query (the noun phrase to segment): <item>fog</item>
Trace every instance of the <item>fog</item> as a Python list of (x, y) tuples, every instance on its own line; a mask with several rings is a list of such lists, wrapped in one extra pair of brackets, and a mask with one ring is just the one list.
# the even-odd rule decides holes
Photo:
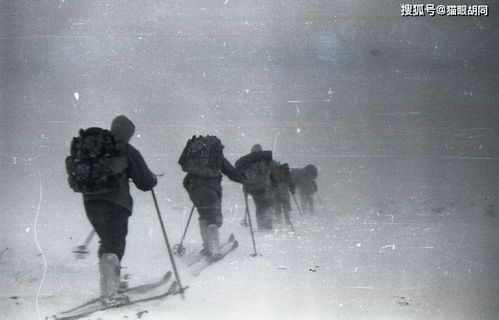
[[(0, 107), (0, 184), (0, 258), (2, 301), (9, 319), (17, 319), (11, 295), (31, 298), (22, 308), (36, 317), (34, 302), (45, 267), (79, 273), (78, 265), (71, 266), (70, 249), (84, 240), (90, 229), (80, 197), (67, 186), (64, 158), (68, 155), (71, 138), (82, 128), (94, 126), (108, 127), (114, 117), (123, 113), (137, 125), (132, 144), (140, 150), (153, 172), (165, 174), (156, 188), (172, 239), (178, 240), (191, 205), (181, 183), (184, 174), (176, 162), (188, 138), (195, 134), (215, 134), (223, 141), (226, 157), (233, 163), (256, 143), (274, 152), (274, 158), (298, 168), (313, 162), (319, 169), (317, 204), (320, 212), (317, 224), (341, 230), (333, 243), (348, 246), (346, 236), (386, 245), (394, 242), (439, 247), (439, 253), (415, 255), (405, 252), (388, 264), (395, 286), (410, 287), (416, 282), (440, 283), (421, 294), (450, 295), (457, 283), (470, 290), (483, 305), (472, 302), (478, 313), (463, 315), (463, 319), (495, 319), (499, 313), (493, 302), (498, 300), (498, 226), (499, 93), (499, 23), (494, 2), (488, 1), (490, 17), (402, 17), (399, 1), (303, 1), (151, 1), (1, 1), (0, 12)], [(140, 272), (141, 246), (148, 245), (151, 228), (158, 231), (149, 194), (134, 191), (135, 207), (125, 262)], [(244, 212), (240, 186), (224, 180), (224, 232), (233, 232)], [(377, 232), (373, 239), (351, 225), (374, 222), (402, 224), (400, 228)], [(454, 303), (444, 304), (433, 317), (450, 320)], [(420, 267), (420, 274), (405, 279), (403, 263)], [(409, 236), (417, 228), (434, 230), (431, 235), (420, 233), (415, 244)], [(295, 214), (298, 231), (307, 232), (307, 219)], [(366, 315), (357, 310), (341, 314), (347, 319), (359, 319)], [(383, 262), (373, 262), (375, 274), (387, 269)], [(456, 306), (470, 298), (466, 294), (455, 299)], [(450, 266), (458, 268), (450, 275), (442, 270)], [(357, 255), (351, 268), (365, 260)], [(241, 235), (242, 251), (249, 239)], [(351, 256), (337, 255), (345, 264)], [(406, 319), (419, 319), (417, 310)], [(438, 307), (422, 304), (418, 310)], [(61, 282), (59, 290), (72, 286)], [(96, 273), (92, 265), (84, 271)], [(192, 229), (192, 239), (200, 236)], [(467, 279), (468, 269), (475, 275)]]

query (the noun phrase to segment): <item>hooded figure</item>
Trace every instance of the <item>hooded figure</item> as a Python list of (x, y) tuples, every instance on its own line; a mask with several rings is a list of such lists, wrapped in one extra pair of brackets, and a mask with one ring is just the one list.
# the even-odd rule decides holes
[(254, 153), (263, 151), (263, 149), (260, 144), (256, 144), (251, 148), (251, 152)]
[(135, 131), (135, 126), (132, 121), (127, 118), (126, 116), (122, 115), (121, 115), (113, 119), (111, 126), (111, 131), (113, 134), (116, 140), (125, 142), (129, 142)]
[(143, 191), (149, 191), (156, 185), (157, 181), (156, 177), (149, 169), (139, 151), (129, 144), (130, 140), (134, 133), (135, 129), (133, 122), (126, 117), (122, 115), (115, 118), (112, 122), (111, 129), (116, 141), (116, 148), (120, 155), (127, 162), (127, 167), (120, 178), (118, 188), (111, 192), (99, 194), (83, 194), (84, 206), (89, 220), (100, 239), (100, 246), (98, 252), (99, 260), (101, 297), (104, 304), (110, 305), (127, 301), (127, 297), (118, 293), (120, 282), (120, 262), (124, 254), (128, 229), (128, 220), (133, 210), (133, 200), (130, 194), (129, 179), (131, 179), (137, 188)]
[(259, 230), (268, 230), (272, 229), (273, 208), (275, 203), (274, 190), (278, 185), (278, 181), (273, 171), (272, 151), (263, 151), (261, 145), (255, 144), (251, 149), (252, 152), (240, 158), (236, 163), (236, 168), (244, 173), (245, 179), (243, 183), (243, 190), (246, 197), (249, 193), (254, 201), (256, 209), (256, 214), (257, 226)]
[(301, 207), (303, 211), (312, 214), (314, 213), (314, 195), (318, 190), (318, 188), (315, 180), (317, 179), (318, 175), (318, 171), (315, 165), (309, 164), (303, 168), (291, 169), (291, 175), (292, 179), (300, 196), (301, 203)]
[[(222, 206), (222, 189), (221, 184), (223, 175), (235, 182), (241, 183), (243, 178), (240, 172), (234, 168), (230, 162), (223, 156), (223, 146), (218, 138), (211, 136), (212, 141), (217, 141), (221, 146), (218, 153), (214, 153), (208, 152), (210, 158), (219, 159), (219, 161), (212, 161), (217, 165), (208, 175), (206, 170), (188, 170), (183, 182), (184, 187), (188, 193), (191, 200), (197, 209), (199, 216), (199, 227), (201, 238), (203, 243), (201, 253), (213, 261), (220, 260), (223, 256), (220, 250), (219, 229), (223, 223)], [(193, 140), (189, 140), (187, 146), (191, 146)], [(183, 153), (180, 159), (185, 159), (186, 155)], [(196, 140), (200, 142), (206, 140)], [(182, 160), (178, 163), (184, 163)]]
[(275, 219), (277, 223), (282, 223), (283, 216), (289, 226), (291, 224), (290, 217), (291, 208), (290, 199), (290, 192), (293, 196), (295, 192), (295, 187), (291, 177), (289, 165), (285, 163), (281, 165), (279, 162), (274, 161), (274, 170), (278, 179), (278, 186), (275, 190)]

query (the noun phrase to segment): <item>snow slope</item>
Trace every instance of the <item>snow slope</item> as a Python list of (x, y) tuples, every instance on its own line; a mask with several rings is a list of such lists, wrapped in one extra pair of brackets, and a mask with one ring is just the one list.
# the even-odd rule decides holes
[[(185, 301), (176, 295), (164, 301), (93, 315), (91, 319), (136, 319), (138, 312), (147, 310), (142, 319), (400, 319), (499, 320), (499, 220), (499, 142), (498, 127), (499, 23), (496, 3), (490, 2), (490, 17), (400, 17), (400, 2), (383, 0), (191, 1), (46, 0), (42, 1), (2, 1), (0, 17), (0, 320), (37, 320), (99, 294), (95, 238), (90, 247), (92, 253), (86, 260), (74, 260), (70, 250), (84, 241), (90, 231), (80, 197), (68, 188), (63, 164), (71, 139), (81, 127), (108, 126), (114, 117), (124, 113), (136, 123), (137, 131), (132, 141), (156, 173), (166, 172), (156, 190), (172, 245), (180, 239), (191, 205), (181, 185), (183, 174), (176, 163), (186, 141), (194, 134), (215, 134), (222, 140), (226, 157), (233, 163), (256, 143), (273, 150), (277, 159), (296, 167), (314, 163), (319, 168), (320, 214), (311, 218), (298, 216), (295, 209), (296, 234), (256, 234), (260, 257), (253, 258), (249, 231), (238, 224), (244, 213), (240, 186), (224, 182), (224, 237), (235, 232), (241, 248), (194, 279), (178, 259), (183, 284), (189, 285)], [(151, 282), (170, 267), (150, 194), (134, 191), (135, 207), (130, 226), (123, 271), (131, 274), (131, 285)], [(194, 223), (188, 234), (188, 251), (199, 249), (198, 227)]]
[[(466, 184), (454, 181), (456, 177), (449, 176), (449, 184), (440, 187), (439, 197), (434, 197), (436, 185), (430, 183), (434, 177), (407, 179), (395, 174), (390, 183), (383, 182), (384, 201), (346, 202), (341, 193), (321, 199), (317, 216), (301, 217), (293, 211), (296, 234), (281, 231), (256, 233), (257, 250), (262, 256), (250, 257), (253, 249), (248, 229), (238, 224), (244, 213), (238, 185), (226, 183), (224, 203), (225, 223), (221, 230), (223, 238), (233, 231), (240, 242), (240, 247), (223, 260), (207, 269), (197, 277), (192, 276), (180, 257), (177, 261), (182, 282), (189, 287), (184, 301), (178, 295), (159, 301), (93, 315), (88, 319), (137, 319), (139, 313), (143, 319), (457, 319), (497, 319), (498, 277), (497, 240), (499, 227), (489, 191), (494, 189), (483, 180), (469, 179)], [(9, 249), (2, 254), (2, 283), (6, 283), (7, 293), (0, 300), (5, 320), (37, 319), (37, 302), (41, 318), (79, 303), (96, 295), (98, 291), (97, 261), (93, 253), (86, 260), (74, 260), (70, 253), (72, 247), (83, 242), (90, 228), (82, 217), (80, 230), (65, 230), (65, 221), (45, 223), (51, 214), (42, 208), (38, 223), (38, 239), (48, 264), (46, 275), (37, 301), (36, 294), (43, 275), (43, 262), (34, 246), (32, 232), (16, 233), (1, 242), (9, 244)], [(127, 253), (123, 262), (124, 272), (131, 274), (131, 285), (151, 282), (170, 266), (149, 193), (135, 193), (136, 211), (131, 219)], [(184, 207), (172, 205), (159, 190), (160, 201), (172, 245), (179, 240), (190, 209), (187, 200)], [(426, 164), (434, 167), (439, 174), (446, 174), (446, 170), (465, 170), (471, 177), (480, 174), (497, 174), (496, 167), (476, 166), (474, 161), (444, 161), (427, 160)], [(185, 242), (188, 254), (198, 250), (200, 245), (197, 226), (194, 219)], [(359, 187), (356, 196), (366, 196), (367, 187)], [(378, 168), (394, 166), (398, 162), (392, 160), (390, 164), (377, 164)], [(368, 184), (370, 172), (358, 173)], [(338, 179), (337, 183), (348, 188), (346, 181)], [(95, 239), (90, 248), (95, 253), (97, 245)], [(414, 173), (406, 170), (406, 178)], [(187, 197), (181, 193), (176, 198)], [(49, 245), (57, 241), (59, 246)]]

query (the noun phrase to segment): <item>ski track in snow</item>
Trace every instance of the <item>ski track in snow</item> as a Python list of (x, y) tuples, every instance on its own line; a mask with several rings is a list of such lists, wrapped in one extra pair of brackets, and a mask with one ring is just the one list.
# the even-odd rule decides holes
[[(255, 233), (258, 252), (262, 255), (255, 258), (249, 256), (252, 251), (248, 228), (241, 226), (236, 216), (243, 217), (244, 210), (234, 214), (232, 221), (223, 225), (221, 240), (229, 232), (235, 232), (241, 246), (223, 260), (207, 268), (197, 277), (193, 277), (183, 264), (181, 257), (176, 259), (182, 281), (188, 287), (185, 301), (173, 296), (160, 302), (139, 305), (135, 307), (98, 313), (88, 319), (120, 320), (147, 309), (150, 319), (161, 319), (167, 317), (178, 319), (201, 319), (200, 314), (215, 319), (238, 317), (242, 319), (298, 319), (303, 318), (326, 319), (326, 315), (346, 319), (365, 319), (362, 312), (373, 312), (378, 315), (383, 315), (382, 306), (398, 315), (397, 319), (406, 319), (409, 311), (416, 312), (415, 305), (428, 304), (420, 295), (435, 288), (434, 282), (445, 284), (445, 275), (466, 276), (457, 272), (456, 267), (470, 269), (474, 272), (485, 270), (489, 266), (452, 251), (445, 244), (434, 246), (434, 237), (444, 225), (434, 225), (432, 229), (425, 228), (425, 224), (404, 222), (404, 216), (380, 213), (370, 208), (362, 214), (337, 217), (333, 222), (324, 218), (332, 212), (323, 212), (321, 216), (300, 217), (295, 211), (292, 219), (297, 233), (288, 233), (285, 228), (281, 231)], [(54, 265), (54, 272), (60, 275), (63, 286), (59, 294), (50, 299), (41, 297), (42, 284), (38, 287), (37, 310), (39, 319), (60, 310), (62, 306), (69, 307), (82, 301), (74, 297), (90, 298), (96, 293), (91, 289), (97, 285), (96, 270), (90, 268), (92, 260), (72, 263), (74, 270), (70, 273)], [(161, 271), (157, 267), (167, 261), (161, 241), (155, 237), (160, 235), (157, 226), (152, 227), (155, 231), (150, 235), (151, 226), (147, 225), (143, 226), (145, 238), (136, 238), (143, 233), (136, 229), (129, 236), (130, 249), (126, 256), (125, 269), (133, 274), (131, 281), (147, 282)], [(178, 208), (175, 214), (168, 208), (167, 228), (183, 229), (187, 213), (187, 206)], [(188, 253), (195, 253), (199, 247), (199, 237), (197, 227), (192, 227), (188, 233), (185, 244)], [(138, 254), (144, 245), (149, 247), (149, 255), (158, 256), (145, 265)], [(52, 282), (44, 286), (44, 294), (51, 296), (59, 284)], [(272, 299), (277, 306), (286, 307), (280, 314), (275, 314), (266, 299)], [(37, 216), (40, 212), (43, 195), (42, 180), (39, 174), (39, 194)], [(217, 301), (226, 314), (217, 316), (212, 301)], [(433, 259), (411, 267), (411, 255), (424, 262), (427, 256)], [(71, 286), (79, 292), (78, 296), (64, 294)], [(417, 235), (415, 244), (405, 238), (412, 234)], [(410, 309), (394, 309), (390, 303), (405, 306)], [(398, 265), (409, 270), (406, 276), (399, 268), (391, 269)], [(235, 302), (248, 300), (248, 294), (254, 298), (245, 304)], [(374, 219), (367, 229), (366, 224), (367, 218)], [(416, 319), (424, 319), (428, 316), (423, 312)], [(404, 297), (403, 304), (392, 297)], [(449, 301), (445, 301), (445, 309), (454, 304)], [(224, 302), (219, 301), (221, 293), (226, 297)], [(389, 241), (390, 233), (394, 233), (393, 243)], [(367, 306), (376, 302), (380, 308)], [(307, 304), (315, 305), (315, 309), (308, 309)], [(402, 236), (404, 230), (408, 230), (412, 233)], [(89, 284), (85, 283), (89, 276), (93, 279)], [(302, 300), (295, 300), (299, 291)], [(329, 303), (320, 302), (327, 297)], [(446, 227), (453, 229), (453, 223)], [(85, 273), (89, 273), (83, 278), (79, 277)], [(147, 211), (153, 211), (152, 205)], [(182, 232), (177, 232), (179, 239)]]

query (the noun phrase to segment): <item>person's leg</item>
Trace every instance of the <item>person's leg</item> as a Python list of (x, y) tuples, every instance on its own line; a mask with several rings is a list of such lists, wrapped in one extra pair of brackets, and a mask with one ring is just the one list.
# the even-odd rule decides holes
[(120, 262), (125, 252), (126, 242), (126, 238), (128, 230), (128, 220), (130, 213), (127, 209), (106, 200), (93, 200), (85, 203), (85, 207), (88, 218), (100, 239), (100, 245), (98, 253), (99, 258), (105, 253), (112, 253), (117, 255)]
[(283, 197), (282, 200), (282, 204), (284, 213), (284, 217), (288, 225), (291, 224), (290, 217), (291, 207), (290, 200), (289, 196), (287, 197)]
[(275, 213), (274, 220), (276, 224), (282, 224), (283, 208), (283, 203), (282, 205), (281, 199), (276, 199), (275, 206)]
[[(303, 196), (302, 194), (302, 198), (303, 206), (302, 204), (302, 210), (308, 214), (313, 214), (313, 200), (311, 195), (309, 194), (304, 194)], [(304, 206), (305, 209), (303, 209)]]
[(199, 214), (199, 219), (201, 236), (203, 240), (203, 249), (207, 249), (209, 256), (214, 259), (220, 259), (220, 254), (219, 233), (218, 229), (223, 223), (223, 218), (221, 210), (221, 196), (214, 190), (207, 187), (198, 187), (191, 191), (190, 197), (197, 209)]
[(309, 196), (309, 212), (312, 214), (316, 213), (314, 211), (314, 198), (312, 194), (310, 195)]
[(266, 193), (262, 193), (260, 194), (253, 194), (252, 196), (254, 200), (256, 209), (256, 216), (257, 226), (258, 230), (266, 230), (271, 229), (271, 223), (269, 220), (269, 203), (265, 194)]
[(308, 212), (308, 203), (307, 194), (303, 192), (300, 192), (300, 206), (303, 213), (303, 214), (307, 214)]
[(128, 230), (128, 219), (131, 213), (126, 209), (109, 201), (101, 200), (96, 200), (85, 203), (85, 207), (88, 217), (100, 239), (100, 245), (98, 253), (100, 261), (99, 261), (101, 292), (102, 297), (105, 299), (102, 301), (108, 304), (126, 301), (126, 297), (118, 295), (120, 283), (120, 262), (124, 254), (126, 245), (126, 237)]
[(276, 200), (275, 195), (272, 189), (268, 189), (265, 195), (266, 218), (266, 224), (269, 229), (272, 229), (272, 225), (273, 219), (276, 215), (276, 211), (277, 209), (278, 203)]
[(199, 223), (199, 228), (202, 241), (202, 247), (201, 254), (206, 255), (210, 254), (209, 253), (208, 242), (209, 241), (208, 238), (207, 230), (208, 224), (206, 220), (200, 218), (198, 221)]

